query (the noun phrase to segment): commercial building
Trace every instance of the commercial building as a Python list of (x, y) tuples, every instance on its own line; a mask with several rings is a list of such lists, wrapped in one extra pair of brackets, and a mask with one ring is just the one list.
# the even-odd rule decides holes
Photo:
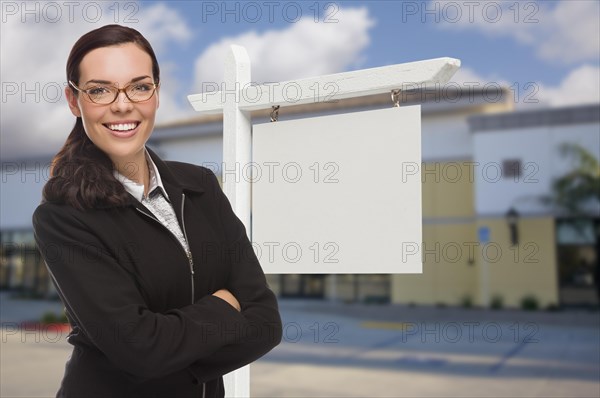
[[(402, 105), (422, 104), (422, 124), (423, 274), (413, 275), (268, 275), (269, 283), (280, 296), (352, 301), (367, 301), (443, 305), (489, 305), (520, 306), (525, 297), (542, 307), (573, 303), (596, 303), (594, 281), (590, 279), (591, 265), (597, 262), (593, 248), (596, 237), (588, 227), (582, 238), (576, 236), (567, 218), (558, 215), (540, 200), (552, 194), (551, 181), (576, 167), (561, 156), (557, 149), (563, 143), (580, 144), (600, 160), (600, 114), (598, 105), (516, 111), (510, 90), (497, 88), (478, 90), (417, 91), (403, 95)], [(34, 246), (30, 215), (41, 197), (41, 188), (48, 179), (50, 157), (2, 163), (2, 193), (0, 230), (2, 246), (0, 269), (0, 288), (51, 295), (53, 291), (44, 266)], [(222, 116), (205, 116), (157, 126), (148, 144), (164, 158), (199, 164), (213, 169), (218, 176), (222, 171)], [(284, 107), (279, 111), (281, 120), (385, 108), (392, 106), (389, 94), (325, 103)], [(269, 112), (253, 112), (253, 123), (268, 123)], [(579, 261), (584, 268), (561, 264), (559, 258), (570, 262)]]

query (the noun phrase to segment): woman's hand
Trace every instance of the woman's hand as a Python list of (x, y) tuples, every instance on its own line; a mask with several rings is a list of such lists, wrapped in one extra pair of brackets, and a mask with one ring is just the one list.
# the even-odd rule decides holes
[(220, 298), (224, 300), (232, 306), (239, 312), (241, 309), (240, 305), (238, 301), (232, 293), (226, 289), (221, 289), (212, 294), (212, 295)]

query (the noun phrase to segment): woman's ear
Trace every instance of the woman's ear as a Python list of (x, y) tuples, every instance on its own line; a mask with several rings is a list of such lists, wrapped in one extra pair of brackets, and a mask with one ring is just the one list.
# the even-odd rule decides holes
[(70, 86), (66, 86), (68, 87), (65, 87), (65, 96), (66, 96), (69, 107), (73, 115), (77, 117), (81, 117), (81, 113), (77, 100), (78, 99), (73, 92), (73, 91)]

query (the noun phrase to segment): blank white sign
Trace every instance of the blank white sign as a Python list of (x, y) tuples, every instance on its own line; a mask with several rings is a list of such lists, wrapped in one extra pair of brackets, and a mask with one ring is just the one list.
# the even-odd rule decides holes
[(253, 125), (253, 158), (244, 175), (252, 180), (252, 219), (251, 234), (254, 247), (265, 273), (382, 273), (389, 274), (422, 272), (421, 248), (422, 244), (421, 173), (421, 145), (420, 106), (404, 107)]

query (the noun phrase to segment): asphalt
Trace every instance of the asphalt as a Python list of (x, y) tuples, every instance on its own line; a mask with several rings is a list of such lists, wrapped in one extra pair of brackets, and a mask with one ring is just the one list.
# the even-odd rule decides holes
[[(251, 396), (256, 397), (600, 397), (600, 331), (598, 311), (576, 310), (553, 312), (540, 311), (530, 312), (511, 310), (492, 311), (476, 309), (350, 304), (303, 300), (279, 300), (284, 326), (283, 343), (251, 366)], [(54, 397), (71, 347), (65, 342), (66, 332), (42, 327), (17, 328), (19, 322), (35, 320), (48, 311), (61, 312), (61, 302), (52, 302), (12, 299), (5, 292), (0, 294), (1, 349), (0, 362), (0, 397)]]

